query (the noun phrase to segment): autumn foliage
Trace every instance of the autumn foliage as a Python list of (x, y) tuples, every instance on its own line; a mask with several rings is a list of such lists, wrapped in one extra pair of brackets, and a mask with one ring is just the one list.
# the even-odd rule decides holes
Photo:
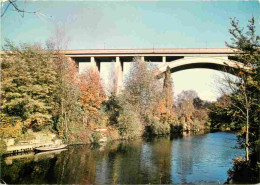
[(9, 42), (6, 47), (9, 51), (3, 57), (1, 63), (2, 70), (1, 71), (1, 110), (11, 121), (15, 117), (20, 119), (22, 121), (24, 129), (33, 128), (41, 128), (48, 125), (51, 125), (52, 121), (53, 96), (52, 96), (56, 86), (56, 78), (55, 65), (50, 58), (50, 52), (44, 52), (42, 48), (38, 45), (33, 45), (33, 46), (24, 44), (19, 47), (15, 47)]
[(96, 123), (95, 123), (100, 115), (99, 109), (100, 111), (102, 103), (106, 100), (106, 97), (102, 82), (101, 81), (99, 73), (96, 69), (92, 68), (90, 68), (80, 75), (80, 82), (79, 87), (81, 95), (80, 94), (79, 102), (82, 107), (83, 107), (85, 115), (86, 120), (88, 124), (92, 123), (93, 124), (98, 124)]

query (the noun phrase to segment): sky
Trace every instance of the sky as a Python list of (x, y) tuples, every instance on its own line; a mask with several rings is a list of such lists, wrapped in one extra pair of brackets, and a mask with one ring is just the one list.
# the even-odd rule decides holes
[[(56, 25), (62, 26), (70, 40), (68, 45), (68, 49), (116, 49), (125, 48), (129, 49), (136, 48), (218, 48), (225, 47), (225, 41), (229, 42), (231, 37), (227, 30), (230, 28), (230, 18), (236, 17), (239, 20), (241, 27), (245, 27), (249, 19), (253, 16), (255, 17), (257, 34), (259, 34), (260, 28), (260, 5), (259, 1), (239, 1), (235, 0), (229, 1), (177, 1), (175, 0), (169, 1), (83, 1), (20, 1), (16, 4), (27, 11), (39, 11), (37, 15), (31, 14), (26, 14), (22, 17), (10, 7), (1, 19), (1, 44), (4, 45), (4, 38), (8, 38), (17, 43), (21, 42), (32, 43), (38, 42), (43, 43), (52, 36)], [(172, 74), (175, 88), (175, 96), (183, 90), (193, 89), (197, 91), (201, 99), (208, 100), (215, 100), (219, 95), (217, 88), (216, 79), (224, 76), (221, 72), (205, 69), (192, 69), (178, 72)], [(101, 65), (101, 70), (103, 66), (103, 79), (107, 82), (110, 67), (106, 64)], [(2, 9), (3, 11), (8, 3), (4, 3)]]

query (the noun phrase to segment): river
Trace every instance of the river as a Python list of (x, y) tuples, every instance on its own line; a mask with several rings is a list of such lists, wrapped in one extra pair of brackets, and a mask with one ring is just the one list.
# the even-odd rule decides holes
[(173, 184), (188, 183), (201, 184), (206, 183), (223, 184), (227, 178), (227, 170), (232, 167), (232, 159), (243, 154), (243, 150), (233, 148), (237, 145), (236, 136), (234, 133), (221, 132), (203, 134), (171, 138), (172, 137), (162, 137), (146, 140), (140, 138), (129, 142), (125, 141), (110, 143), (102, 146), (84, 145), (70, 146), (67, 150), (54, 153), (44, 154), (25, 153), (21, 155), (4, 157), (1, 160), (1, 178), (7, 183), (12, 184), (16, 183), (29, 184), (109, 184), (113, 183), (122, 184), (172, 183)]

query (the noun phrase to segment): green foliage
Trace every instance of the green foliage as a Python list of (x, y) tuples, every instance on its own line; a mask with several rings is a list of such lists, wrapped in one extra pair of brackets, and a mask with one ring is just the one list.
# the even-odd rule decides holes
[(174, 125), (170, 125), (170, 131), (172, 134), (181, 133), (182, 135), (183, 131), (183, 125), (181, 124), (176, 125), (178, 124)]
[(125, 139), (131, 139), (137, 136), (139, 136), (141, 135), (142, 125), (141, 123), (139, 114), (136, 112), (133, 106), (129, 104), (125, 104), (121, 111), (120, 112), (118, 119), (118, 129), (121, 137)]
[(241, 125), (236, 124), (232, 121), (233, 117), (231, 114), (232, 112), (230, 109), (231, 102), (230, 102), (231, 100), (229, 96), (223, 96), (219, 98), (218, 98), (217, 102), (213, 104), (211, 108), (210, 107), (209, 115), (211, 126), (210, 124), (210, 129), (214, 131), (215, 130), (220, 130), (224, 131), (225, 130), (230, 130), (228, 129), (235, 131), (241, 130)]
[(242, 63), (246, 67), (250, 67), (250, 72), (245, 71), (242, 67), (237, 74), (240, 78), (240, 80), (236, 82), (232, 82), (232, 85), (236, 87), (231, 96), (231, 103), (229, 107), (229, 115), (232, 116), (232, 120), (236, 125), (240, 125), (242, 128), (242, 132), (240, 136), (240, 142), (241, 146), (245, 146), (246, 150), (248, 147), (251, 153), (255, 153), (258, 147), (257, 146), (259, 142), (259, 138), (260, 108), (260, 97), (259, 99), (260, 91), (259, 71), (260, 63), (260, 49), (259, 51), (260, 43), (260, 39), (259, 35), (256, 35), (255, 22), (253, 17), (247, 26), (248, 30), (245, 34), (242, 28), (240, 28), (236, 19), (231, 20), (232, 29), (229, 30), (232, 36), (232, 43), (227, 45), (232, 48), (237, 49), (236, 57), (238, 61)]
[(83, 115), (81, 107), (78, 101), (80, 96), (79, 87), (78, 70), (75, 62), (72, 60), (66, 57), (58, 51), (59, 52), (55, 52), (56, 58), (54, 58), (56, 73), (57, 84), (56, 84), (54, 93), (53, 94), (53, 115), (52, 119), (54, 123), (53, 128), (59, 135), (61, 137), (67, 142), (69, 142), (72, 136), (74, 128), (82, 127), (82, 119)]
[(20, 46), (16, 46), (9, 41), (6, 42), (4, 54), (1, 63), (1, 86), (1, 110), (4, 116), (1, 120), (1, 133), (5, 129), (3, 137), (18, 137), (22, 132), (25, 133), (27, 129), (32, 128), (35, 132), (46, 128), (50, 129), (51, 128), (58, 133), (63, 138), (68, 142), (70, 135), (70, 131), (73, 127), (77, 127), (82, 119), (82, 113), (81, 108), (78, 102), (79, 95), (78, 80), (78, 72), (76, 63), (58, 52), (51, 50), (46, 50), (39, 45), (35, 45), (21, 44)]
[(99, 141), (101, 138), (102, 137), (100, 133), (96, 132), (95, 131), (92, 135), (92, 139), (93, 139), (92, 143), (97, 144), (99, 143)]
[[(212, 128), (228, 128), (240, 130), (238, 140), (241, 148), (244, 148), (246, 152), (245, 160), (240, 159), (234, 161), (233, 169), (228, 173), (231, 180), (236, 183), (247, 182), (245, 183), (254, 182), (259, 182), (259, 167), (256, 168), (260, 162), (258, 157), (253, 159), (252, 156), (259, 156), (259, 147), (260, 139), (259, 135), (260, 125), (260, 97), (259, 99), (260, 91), (260, 80), (259, 76), (260, 58), (260, 38), (256, 31), (254, 18), (250, 19), (247, 28), (247, 32), (244, 32), (244, 29), (239, 27), (239, 23), (235, 18), (231, 20), (232, 28), (228, 30), (232, 36), (231, 40), (231, 44), (226, 43), (228, 47), (235, 49), (236, 54), (235, 59), (242, 64), (234, 73), (240, 78), (236, 82), (229, 79), (226, 80), (228, 86), (232, 91), (232, 93), (228, 95), (224, 95), (213, 107), (210, 114), (211, 124), (212, 122)], [(251, 179), (258, 179), (256, 181)]]
[(7, 148), (6, 142), (2, 139), (0, 139), (0, 156), (6, 152), (6, 148)]
[(170, 134), (170, 124), (167, 122), (160, 122), (160, 120), (155, 118), (152, 118), (149, 122), (149, 123), (146, 127), (146, 133), (150, 135), (165, 135)]
[(1, 99), (1, 110), (9, 117), (20, 117), (23, 123), (23, 129), (34, 127), (44, 126), (53, 123), (51, 119), (52, 115), (53, 94), (56, 83), (56, 74), (53, 62), (50, 59), (50, 53), (46, 52), (38, 45), (30, 45), (24, 44), (19, 47), (15, 46), (10, 42), (7, 42), (5, 47), (6, 53), (1, 61), (2, 73), (1, 80), (2, 84), (1, 91), (2, 96)]
[(228, 181), (230, 181), (231, 180), (233, 184), (240, 183), (246, 184), (251, 183), (258, 183), (260, 179), (259, 174), (259, 170), (260, 166), (259, 165), (255, 165), (253, 168), (250, 162), (249, 162), (244, 159), (240, 157), (238, 157), (234, 160), (233, 161), (233, 165), (232, 169), (229, 169), (228, 172), (229, 177)]
[(104, 104), (105, 108), (105, 112), (106, 112), (108, 116), (108, 120), (110, 125), (116, 125), (118, 124), (118, 120), (119, 114), (122, 109), (121, 105), (120, 104), (120, 98), (119, 98), (116, 96), (112, 94)]

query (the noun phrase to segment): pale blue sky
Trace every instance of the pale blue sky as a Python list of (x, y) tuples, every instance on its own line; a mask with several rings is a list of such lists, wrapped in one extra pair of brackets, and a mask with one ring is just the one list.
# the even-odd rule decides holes
[[(100, 2), (88, 1), (29, 1), (16, 3), (21, 7), (23, 7), (28, 11), (34, 11), (39, 10), (41, 14), (37, 15), (26, 14), (24, 18), (20, 17), (18, 13), (9, 9), (1, 20), (1, 38), (2, 44), (5, 37), (17, 42), (39, 42), (44, 43), (53, 33), (55, 24), (63, 24), (67, 34), (70, 38), (69, 49), (87, 49), (104, 48), (108, 49), (119, 48), (180, 48), (225, 47), (225, 41), (229, 41), (230, 37), (227, 29), (231, 27), (229, 18), (234, 17), (240, 20), (241, 26), (245, 26), (248, 20), (253, 16), (256, 18), (256, 24), (258, 35), (260, 28), (260, 3), (257, 1), (234, 1), (215, 1), (211, 2), (193, 1), (156, 1), (144, 2), (136, 1), (116, 2), (104, 1)], [(174, 79), (175, 90), (178, 94), (181, 90), (193, 89), (197, 91), (202, 99), (214, 100), (217, 97), (215, 85), (212, 85), (216, 76), (221, 74), (211, 70), (200, 70), (196, 69), (179, 72), (172, 75)]]

